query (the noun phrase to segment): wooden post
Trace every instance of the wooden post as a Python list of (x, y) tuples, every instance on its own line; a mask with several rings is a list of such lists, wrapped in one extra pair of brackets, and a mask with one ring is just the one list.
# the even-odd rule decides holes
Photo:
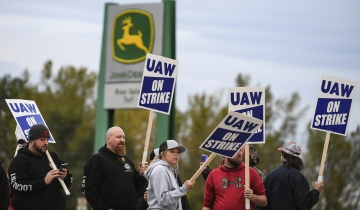
[(194, 174), (190, 180), (190, 182), (194, 182), (197, 178), (202, 172), (209, 164), (215, 157), (217, 155), (214, 153), (212, 153), (208, 158), (200, 167), (196, 173)]
[(320, 167), (318, 179), (318, 182), (323, 180), (323, 175), (326, 159), (327, 152), (329, 143), (330, 136), (330, 132), (327, 132), (326, 135), (324, 146), (321, 162)]
[(148, 151), (149, 144), (151, 133), (153, 118), (154, 112), (152, 109), (149, 114), (149, 117), (147, 130), (146, 137), (144, 145), (143, 155), (142, 160), (142, 164), (144, 164), (146, 162)]
[[(51, 156), (48, 151), (49, 150), (46, 150), (46, 154), (49, 161), (53, 169), (57, 169), (57, 168)], [(70, 193), (66, 185), (62, 179), (58, 178), (59, 181), (61, 185), (64, 190), (66, 195), (69, 196), (70, 194)]]
[[(245, 146), (245, 155), (244, 153), (245, 157), (245, 184), (246, 188), (245, 188), (246, 190), (250, 189), (250, 185), (249, 172), (249, 144), (246, 143)], [(250, 199), (246, 198), (245, 201), (245, 209), (250, 209)]]

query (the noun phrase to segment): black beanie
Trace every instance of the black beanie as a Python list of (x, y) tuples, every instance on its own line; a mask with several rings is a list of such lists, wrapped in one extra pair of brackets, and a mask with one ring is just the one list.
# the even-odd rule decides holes
[(50, 133), (48, 129), (45, 125), (41, 124), (36, 124), (31, 127), (29, 132), (29, 136), (28, 140), (31, 141), (41, 138), (50, 138)]

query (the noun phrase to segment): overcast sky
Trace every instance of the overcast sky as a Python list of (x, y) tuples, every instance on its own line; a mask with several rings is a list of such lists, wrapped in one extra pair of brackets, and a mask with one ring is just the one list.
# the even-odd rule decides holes
[[(300, 93), (303, 104), (310, 107), (301, 127), (305, 127), (305, 122), (310, 121), (314, 111), (322, 74), (339, 77), (360, 82), (360, 1), (343, 1), (327, 0), (309, 1), (305, 0), (297, 1), (274, 0), (270, 1), (257, 1), (226, 0), (220, 1), (204, 0), (179, 0), (176, 5), (177, 13), (176, 31), (177, 41), (176, 59), (180, 62), (177, 83), (177, 92), (176, 104), (182, 110), (187, 109), (187, 96), (202, 92), (213, 93), (221, 89), (227, 93), (227, 88), (235, 86), (235, 78), (240, 73), (251, 75), (251, 86), (270, 86), (276, 98), (285, 97), (296, 91)], [(105, 0), (63, 0), (59, 1), (39, 0), (0, 0), (0, 76), (7, 73), (18, 77), (25, 68), (30, 70), (33, 79), (37, 79), (45, 61), (52, 60), (56, 71), (62, 66), (86, 67), (98, 73), (99, 67)], [(357, 90), (350, 117), (348, 130), (353, 131), (360, 122), (360, 90)], [(156, 2), (161, 1), (137, 0), (115, 1), (120, 4)], [(224, 105), (228, 102), (224, 94)]]

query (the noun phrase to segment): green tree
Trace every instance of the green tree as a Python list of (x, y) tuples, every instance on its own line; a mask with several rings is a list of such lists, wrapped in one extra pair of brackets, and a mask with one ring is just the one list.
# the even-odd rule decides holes
[[(359, 158), (358, 149), (359, 149), (360, 131), (358, 126), (358, 130), (352, 133), (350, 138), (334, 134), (331, 134), (326, 158), (325, 167), (323, 176), (325, 188), (321, 194), (318, 204), (313, 208), (319, 210), (356, 209), (358, 209), (359, 204), (358, 197), (359, 182), (358, 181), (360, 176), (359, 169), (359, 165), (355, 158)], [(311, 187), (312, 188), (318, 176), (324, 145), (326, 132), (315, 130), (308, 128), (309, 135), (307, 148), (307, 152), (304, 159), (305, 168), (304, 173), (308, 180)]]

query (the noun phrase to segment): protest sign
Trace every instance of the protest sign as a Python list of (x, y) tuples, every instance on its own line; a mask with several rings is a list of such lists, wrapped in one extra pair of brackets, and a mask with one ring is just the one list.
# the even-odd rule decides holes
[(140, 91), (138, 103), (138, 107), (140, 107), (158, 112), (165, 114), (169, 114), (170, 112), (177, 74), (179, 62), (175, 60), (156, 55), (150, 54), (148, 53), (146, 57), (144, 69), (142, 82)]
[[(16, 120), (22, 134), (25, 138), (24, 140), (28, 142), (29, 140), (29, 131), (32, 126), (36, 124), (42, 124), (48, 127), (45, 122), (35, 102), (34, 101), (18, 99), (5, 99), (9, 107), (12, 114)], [(46, 150), (46, 155), (53, 170), (57, 168), (48, 150)], [(66, 195), (69, 197), (70, 193), (66, 185), (62, 179), (58, 178), (59, 181)], [(48, 141), (50, 143), (55, 143), (55, 141), (49, 129), (50, 137)], [(19, 130), (15, 130), (17, 136), (21, 134), (17, 134)], [(17, 151), (15, 154), (16, 155)]]
[(265, 87), (235, 87), (233, 88), (229, 88), (228, 94), (229, 96), (228, 111), (233, 111), (244, 114), (250, 117), (254, 117), (263, 121), (263, 123), (254, 134), (248, 141), (247, 143), (254, 144), (265, 143)]
[(326, 133), (323, 152), (319, 170), (318, 181), (322, 181), (325, 164), (330, 137), (330, 133), (333, 133), (346, 136), (349, 117), (350, 115), (351, 105), (355, 95), (357, 84), (357, 82), (336, 77), (322, 75), (322, 77), (318, 94), (318, 98), (314, 116), (312, 120), (310, 128), (325, 131)]
[[(45, 122), (35, 102), (34, 101), (18, 99), (5, 99), (9, 107), (11, 112), (15, 119), (22, 133), (25, 138), (24, 140), (28, 142), (28, 133), (31, 127), (36, 124), (42, 124), (48, 127)], [(55, 143), (55, 141), (49, 129), (50, 135), (49, 143)]]
[(262, 124), (262, 120), (260, 120), (235, 112), (229, 112), (228, 114), (201, 145), (199, 148), (215, 153), (219, 155), (228, 157), (233, 158), (244, 143), (248, 141), (250, 138)]
[[(235, 111), (239, 113), (245, 114), (246, 116), (253, 117), (258, 119), (263, 120), (263, 123), (254, 134), (247, 142), (245, 145), (245, 177), (246, 189), (249, 189), (249, 144), (254, 144), (265, 143), (265, 87), (236, 87), (234, 88), (229, 88), (229, 111)], [(250, 200), (246, 199), (245, 205), (246, 209), (250, 209)]]
[(347, 131), (347, 127), (350, 115), (351, 107), (353, 99), (354, 99), (357, 86), (357, 82), (336, 77), (322, 75), (322, 77), (315, 111), (314, 116), (311, 123), (311, 128), (315, 129), (329, 132), (346, 136)]
[(204, 162), (190, 180), (192, 182), (198, 177), (208, 164), (212, 161), (216, 154), (230, 158), (233, 158), (238, 152), (243, 145), (243, 144), (247, 142), (256, 131), (263, 123), (261, 120), (246, 116), (246, 115), (235, 112), (229, 112), (228, 114), (213, 131), (201, 145), (199, 148), (212, 152), (208, 159)]
[(147, 157), (152, 125), (153, 119), (154, 111), (165, 114), (170, 114), (171, 107), (174, 90), (175, 86), (178, 67), (179, 62), (176, 60), (152, 54), (147, 53), (144, 68), (142, 81), (140, 91), (138, 103), (138, 107), (141, 107), (150, 110), (149, 117), (148, 125), (145, 142), (144, 143), (144, 148), (142, 160), (142, 163), (145, 163)]

